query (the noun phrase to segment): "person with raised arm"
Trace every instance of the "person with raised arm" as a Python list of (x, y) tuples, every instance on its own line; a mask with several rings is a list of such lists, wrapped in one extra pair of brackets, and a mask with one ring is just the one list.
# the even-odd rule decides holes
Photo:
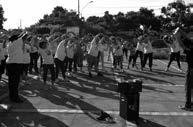
[(24, 101), (20, 99), (18, 89), (20, 81), (20, 77), (22, 72), (21, 70), (22, 70), (23, 57), (24, 47), (24, 39), (25, 39), (27, 35), (26, 32), (22, 32), (21, 34), (15, 34), (10, 37), (9, 40), (7, 50), (8, 48), (8, 57), (6, 61), (7, 64), (6, 69), (7, 67), (8, 78), (9, 94), (9, 98), (11, 102), (20, 103), (21, 103)]
[(146, 64), (148, 59), (149, 59), (149, 67), (150, 71), (152, 71), (153, 59), (153, 50), (152, 46), (151, 42), (152, 44), (152, 39), (151, 35), (145, 35), (145, 40), (143, 44), (144, 44), (144, 57), (142, 66), (142, 70), (144, 68)]
[(92, 77), (92, 74), (91, 72), (93, 65), (95, 69), (95, 73), (96, 72), (98, 76), (103, 76), (98, 70), (98, 60), (97, 56), (98, 58), (99, 49), (99, 45), (98, 45), (100, 38), (101, 34), (97, 34), (93, 39), (91, 42), (90, 46), (88, 50), (87, 59), (88, 67), (89, 77)]

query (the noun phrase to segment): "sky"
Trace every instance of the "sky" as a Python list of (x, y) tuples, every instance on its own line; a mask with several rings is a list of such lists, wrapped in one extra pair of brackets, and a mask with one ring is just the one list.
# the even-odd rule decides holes
[[(57, 6), (61, 6), (66, 9), (71, 10), (71, 9), (77, 11), (78, 5), (78, 0), (0, 0), (0, 4), (1, 4), (4, 10), (4, 17), (8, 19), (7, 20), (4, 24), (4, 28), (7, 29), (12, 29), (17, 28), (21, 26), (23, 28), (28, 27), (36, 23), (41, 19), (42, 19), (45, 14), (51, 14), (52, 10)], [(125, 13), (129, 11), (138, 11), (140, 7), (146, 7), (150, 9), (155, 9), (155, 14), (160, 14), (160, 8), (167, 5), (169, 2), (173, 2), (175, 0), (92, 0), (94, 2), (89, 3), (91, 0), (80, 0), (80, 12), (84, 18), (95, 15), (98, 16), (103, 16), (105, 11), (109, 11), (110, 14), (116, 14), (119, 12), (123, 12)], [(193, 3), (193, 0), (185, 0), (186, 3), (190, 3), (192, 1)]]

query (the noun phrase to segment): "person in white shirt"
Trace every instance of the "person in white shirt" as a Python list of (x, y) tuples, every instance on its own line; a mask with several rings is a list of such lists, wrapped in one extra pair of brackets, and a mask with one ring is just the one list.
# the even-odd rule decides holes
[(88, 51), (87, 58), (88, 67), (89, 77), (92, 77), (91, 70), (94, 65), (95, 71), (96, 72), (98, 76), (103, 76), (98, 70), (98, 59), (99, 47), (98, 43), (100, 39), (99, 36), (102, 34), (97, 34), (93, 39), (91, 42), (91, 43), (90, 47)]
[(29, 73), (32, 73), (32, 69), (34, 69), (35, 73), (39, 74), (37, 73), (39, 73), (38, 68), (38, 57), (39, 59), (38, 49), (39, 41), (35, 35), (31, 40), (31, 45), (30, 56), (30, 60)]
[(128, 41), (124, 41), (122, 46), (123, 52), (124, 56), (125, 54), (126, 59), (128, 59)]
[(61, 70), (62, 74), (64, 80), (68, 80), (66, 78), (65, 72), (66, 74), (66, 68), (64, 64), (64, 62), (66, 55), (66, 43), (67, 43), (66, 39), (65, 39), (61, 41), (57, 47), (54, 58), (54, 60), (56, 67), (55, 66), (56, 72), (56, 77), (55, 77), (57, 81), (58, 78), (59, 70)]
[(138, 40), (137, 44), (135, 58), (134, 63), (136, 66), (136, 62), (139, 54), (140, 57), (141, 69), (143, 65), (143, 54), (144, 50), (143, 52), (144, 48), (143, 41), (143, 36), (140, 36), (139, 38), (138, 36)]
[(74, 48), (75, 50), (74, 44), (76, 40), (75, 38), (70, 38), (72, 39), (68, 40), (67, 45), (65, 51), (66, 49), (66, 57), (67, 61), (66, 59), (67, 64), (66, 62), (66, 66), (68, 69), (68, 75), (72, 75), (72, 67), (74, 56)]
[(114, 69), (116, 69), (118, 65), (119, 66), (120, 66), (121, 71), (123, 71), (123, 51), (121, 43), (119, 39), (116, 39), (116, 45), (114, 47), (113, 53), (113, 57), (114, 63), (113, 61), (114, 65)]
[(104, 53), (107, 48), (106, 44), (105, 46), (105, 42), (104, 38), (105, 40), (104, 36), (99, 42), (99, 48), (98, 61), (98, 65), (100, 60), (101, 62), (103, 72), (105, 70), (104, 65), (104, 56), (105, 58)]
[(49, 42), (43, 41), (39, 43), (39, 52), (42, 58), (42, 63), (43, 61), (42, 65), (43, 69), (43, 80), (45, 85), (47, 82), (47, 78), (48, 70), (50, 71), (51, 75), (51, 79), (52, 87), (54, 87), (55, 77), (54, 61), (53, 55), (48, 43)]
[(143, 44), (144, 44), (144, 57), (143, 64), (141, 70), (142, 68), (142, 71), (145, 66), (148, 59), (149, 59), (149, 67), (150, 71), (152, 71), (153, 59), (153, 51), (152, 44), (151, 43), (152, 39), (150, 35), (147, 35), (146, 39)]
[(166, 43), (168, 46), (169, 44), (170, 50), (170, 59), (168, 63), (167, 68), (166, 67), (165, 71), (168, 71), (171, 64), (175, 59), (177, 62), (177, 66), (178, 64), (179, 71), (183, 71), (181, 70), (180, 59), (180, 52), (181, 48), (177, 39), (176, 38), (178, 37), (175, 36), (175, 32), (171, 37), (171, 42), (170, 43)]
[(20, 78), (22, 71), (23, 56), (24, 46), (24, 42), (23, 40), (25, 39), (26, 35), (25, 33), (21, 33), (20, 35), (14, 35), (9, 38), (8, 48), (8, 57), (6, 61), (7, 64), (6, 69), (7, 67), (8, 79), (9, 93), (9, 97), (10, 101), (17, 103), (20, 103), (24, 102), (20, 99), (18, 92), (18, 88), (20, 80)]
[(75, 45), (74, 56), (74, 60), (73, 58), (74, 64), (74, 70), (76, 73), (78, 69), (76, 68), (79, 67), (80, 69), (80, 71), (82, 71), (84, 56), (84, 52), (82, 48), (83, 44), (83, 42), (79, 40), (77, 41), (76, 41)]

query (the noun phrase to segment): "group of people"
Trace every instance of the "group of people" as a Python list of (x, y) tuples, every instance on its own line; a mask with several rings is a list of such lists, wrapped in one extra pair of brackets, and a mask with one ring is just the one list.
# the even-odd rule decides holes
[[(98, 76), (103, 76), (103, 71), (105, 71), (104, 60), (107, 54), (109, 60), (111, 60), (113, 69), (117, 69), (118, 66), (122, 73), (123, 71), (123, 62), (124, 54), (128, 60), (128, 64), (127, 69), (130, 69), (130, 65), (132, 61), (132, 67), (138, 68), (136, 62), (139, 55), (140, 57), (141, 70), (143, 70), (148, 60), (149, 60), (149, 68), (152, 72), (153, 58), (153, 51), (152, 44), (154, 36), (149, 33), (145, 33), (137, 38), (133, 38), (131, 43), (121, 38), (113, 36), (109, 37), (103, 34), (98, 34), (94, 36), (90, 37), (92, 39), (87, 43), (84, 42), (84, 38), (80, 38), (72, 33), (68, 34), (64, 34), (60, 36), (55, 37), (51, 36), (39, 36), (25, 32), (23, 32), (19, 34), (14, 34), (8, 38), (6, 35), (1, 34), (0, 53), (0, 58), (1, 62), (0, 69), (0, 78), (5, 72), (6, 67), (6, 73), (8, 77), (9, 95), (10, 101), (18, 103), (22, 102), (19, 96), (18, 92), (18, 88), (19, 84), (22, 80), (26, 80), (28, 73), (33, 73), (42, 75), (42, 77), (45, 87), (47, 83), (47, 79), (48, 71), (50, 71), (51, 77), (51, 84), (53, 84), (49, 86), (54, 88), (54, 83), (59, 81), (58, 76), (60, 70), (62, 73), (63, 81), (68, 81), (67, 75), (71, 76), (73, 72), (82, 71), (83, 63), (86, 57), (87, 62), (88, 74), (89, 78), (93, 77), (92, 69), (93, 67)], [(180, 60), (180, 50), (183, 49), (187, 53), (187, 58), (192, 55), (192, 49), (187, 50), (187, 46), (182, 43), (180, 37), (182, 32), (180, 30), (176, 30), (174, 34), (169, 38), (164, 38), (166, 44), (170, 47), (171, 51), (170, 60), (166, 69), (167, 72), (171, 63), (175, 58), (181, 71)], [(193, 64), (191, 59), (188, 59), (188, 65), (187, 86), (190, 86), (192, 73)], [(190, 108), (190, 90), (187, 94), (187, 101), (186, 108)], [(102, 71), (99, 70), (99, 64), (101, 61)], [(38, 59), (41, 62), (38, 65)], [(128, 56), (128, 50), (129, 52), (129, 59)]]

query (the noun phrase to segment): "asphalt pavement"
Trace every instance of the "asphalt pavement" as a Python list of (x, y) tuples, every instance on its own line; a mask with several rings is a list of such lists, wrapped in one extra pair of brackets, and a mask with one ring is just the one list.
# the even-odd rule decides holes
[[(0, 110), (0, 126), (5, 127), (193, 127), (193, 112), (182, 110), (177, 106), (185, 104), (185, 95), (184, 91), (185, 73), (186, 64), (183, 63), (184, 72), (179, 72), (175, 63), (172, 64), (170, 71), (166, 72), (164, 71), (167, 61), (161, 61), (154, 60), (153, 72), (149, 72), (148, 66), (142, 72), (138, 69), (132, 68), (129, 70), (124, 69), (124, 72), (112, 71), (110, 67), (110, 62), (106, 63), (106, 71), (103, 73), (105, 77), (99, 77), (93, 72), (93, 78), (89, 78), (85, 67), (83, 71), (73, 75), (73, 77), (69, 77), (70, 82), (64, 82), (60, 81), (55, 84), (55, 88), (49, 88), (49, 85), (45, 86), (40, 78), (35, 75), (29, 75), (29, 80), (30, 84), (27, 84), (20, 87), (20, 95), (25, 102), (21, 104), (17, 104), (9, 102), (7, 85), (6, 80), (6, 76), (4, 77), (5, 83), (0, 88), (0, 103), (9, 105), (11, 107), (7, 110)], [(119, 116), (120, 100), (119, 94), (117, 91), (117, 84), (116, 80), (120, 78), (130, 79), (139, 78), (143, 80), (143, 89), (140, 95), (140, 106), (139, 119), (137, 122), (133, 121), (127, 121)], [(101, 110), (111, 115), (114, 121), (100, 121), (96, 119), (101, 115)], [(126, 62), (124, 65), (126, 69)]]

